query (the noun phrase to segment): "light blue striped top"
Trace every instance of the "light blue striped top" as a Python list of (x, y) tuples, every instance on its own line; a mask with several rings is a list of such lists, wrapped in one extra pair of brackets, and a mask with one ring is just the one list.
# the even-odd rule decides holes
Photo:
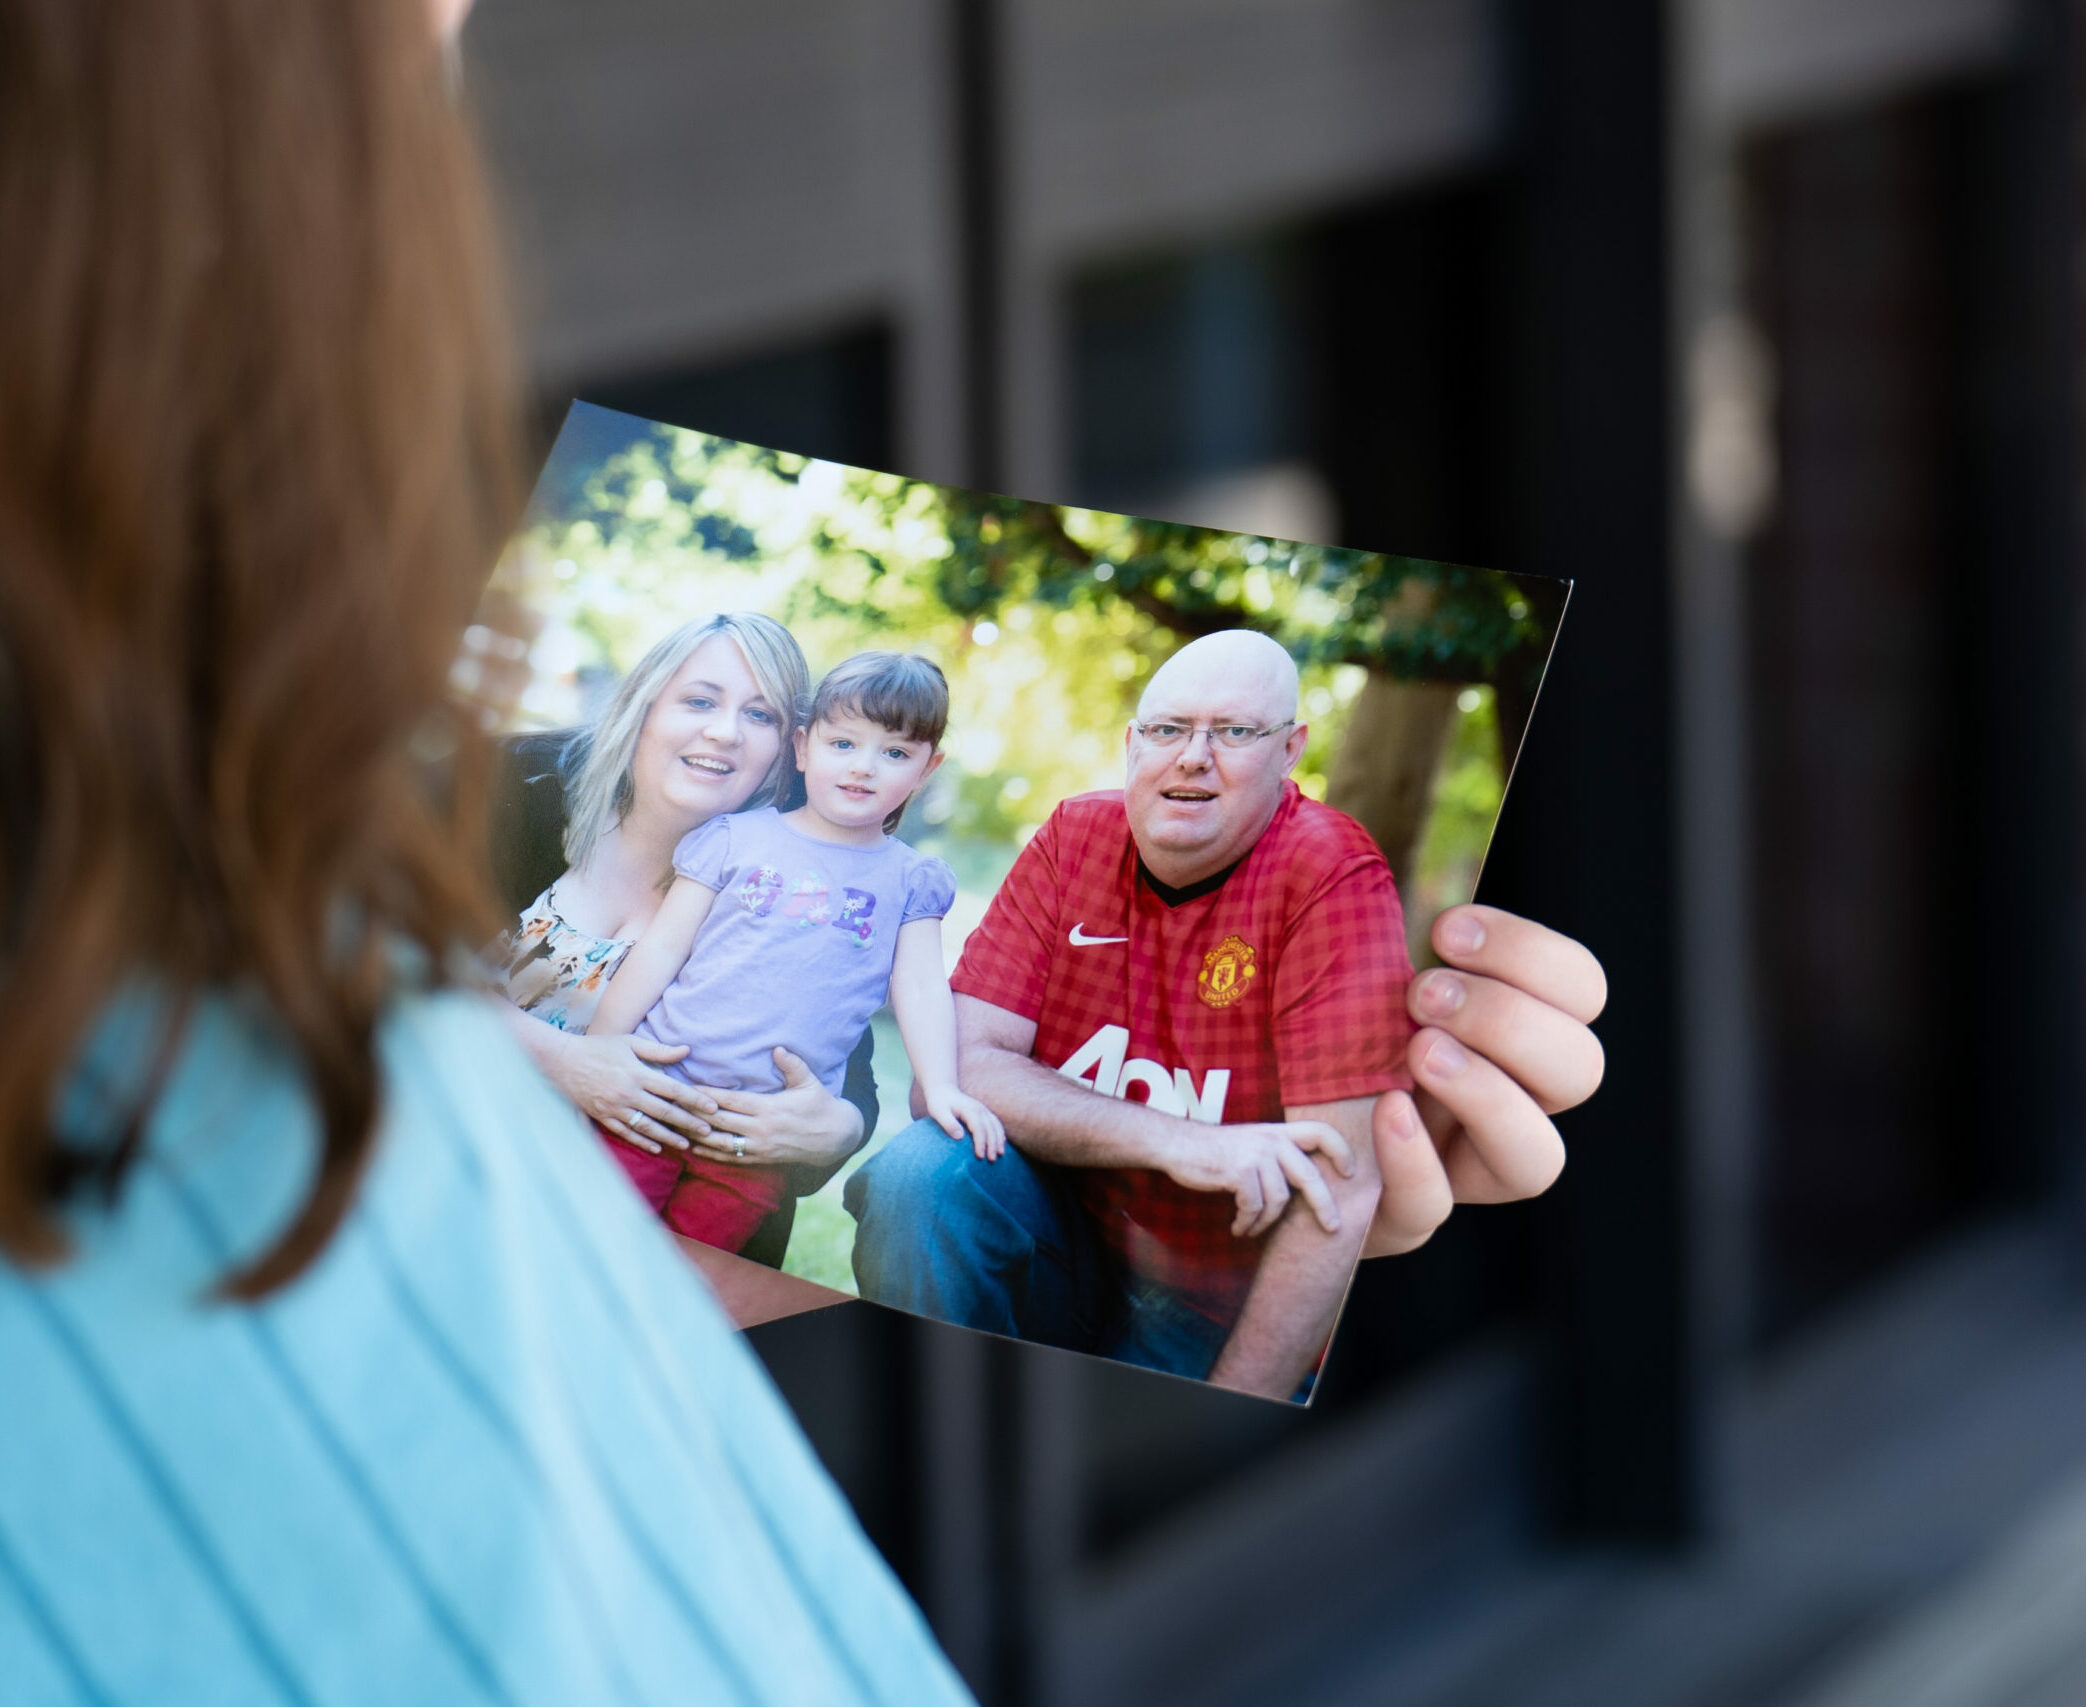
[[(754, 1359), (654, 1221), (478, 997), (451, 994), (402, 998), (380, 1037), (388, 1094), (380, 1144), (355, 1210), (309, 1275), (256, 1308), (204, 1301), (212, 1281), (263, 1246), (301, 1196), (314, 1151), (314, 1120), (292, 1074), (224, 1001), (195, 1020), (118, 1205), (79, 1211), (75, 1260), (34, 1276), (0, 1263), (0, 1700), (28, 1703), (387, 1703), (888, 1703), (903, 1707), (969, 1700), (909, 1602), (870, 1547)], [(98, 1035), (95, 1059), (126, 1059), (125, 1026), (114, 1021)], [(75, 1083), (68, 1125), (94, 1106), (93, 1071)]]

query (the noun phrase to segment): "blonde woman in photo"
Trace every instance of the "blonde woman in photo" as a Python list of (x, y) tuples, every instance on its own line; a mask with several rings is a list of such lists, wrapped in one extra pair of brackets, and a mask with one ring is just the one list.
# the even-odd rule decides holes
[(604, 987), (659, 907), (681, 837), (716, 816), (772, 804), (791, 771), (790, 744), (810, 695), (808, 670), (796, 642), (779, 623), (755, 613), (729, 613), (684, 625), (654, 645), (618, 686), (592, 730), (575, 739), (563, 759), (566, 870), (524, 910), (509, 940), (505, 987), (526, 1021), (513, 1028), (540, 1068), (585, 1113), (633, 1147), (656, 1155), (695, 1143), (729, 1155), (734, 1145), (768, 1164), (830, 1167), (853, 1152), (863, 1134), (859, 1110), (825, 1092), (792, 1060), (777, 1067), (785, 1087), (769, 1098), (750, 1093), (718, 1099), (660, 1070), (686, 1053), (626, 1036), (585, 1036)]

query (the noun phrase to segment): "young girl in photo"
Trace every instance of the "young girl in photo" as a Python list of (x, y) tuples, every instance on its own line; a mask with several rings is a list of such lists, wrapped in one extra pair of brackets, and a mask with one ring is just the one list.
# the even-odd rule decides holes
[[(690, 1052), (668, 1070), (694, 1084), (731, 1089), (770, 1090), (778, 1079), (772, 1051), (786, 1046), (837, 1094), (849, 1051), (873, 1013), (889, 998), (928, 1114), (953, 1138), (968, 1138), (980, 1159), (997, 1159), (1006, 1140), (998, 1117), (958, 1087), (954, 1008), (942, 957), (940, 926), (956, 890), (950, 867), (890, 836), (910, 798), (941, 763), (949, 693), (940, 669), (921, 657), (872, 650), (847, 659), (824, 679), (794, 745), (807, 796), (802, 806), (718, 816), (689, 833), (675, 850), (673, 885), (602, 996), (590, 1033), (625, 1033)], [(736, 1252), (788, 1194), (784, 1168), (691, 1156), (673, 1180), (639, 1185), (675, 1232)]]

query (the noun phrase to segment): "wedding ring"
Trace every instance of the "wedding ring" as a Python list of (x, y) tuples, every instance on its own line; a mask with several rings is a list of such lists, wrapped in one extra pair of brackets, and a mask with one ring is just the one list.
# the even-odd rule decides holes
[(733, 1152), (735, 1159), (741, 1160), (745, 1158), (745, 1147), (743, 1138), (735, 1137), (733, 1141)]

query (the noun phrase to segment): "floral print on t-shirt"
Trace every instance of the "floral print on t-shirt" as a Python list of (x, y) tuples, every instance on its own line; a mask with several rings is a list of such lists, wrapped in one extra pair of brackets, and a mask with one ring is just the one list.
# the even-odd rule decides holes
[(601, 995), (631, 947), (633, 939), (604, 939), (583, 933), (570, 926), (556, 910), (554, 883), (526, 908), (506, 943), (508, 957), (503, 976), (508, 996), (520, 1009), (565, 1031), (584, 1034), (596, 1011)]

